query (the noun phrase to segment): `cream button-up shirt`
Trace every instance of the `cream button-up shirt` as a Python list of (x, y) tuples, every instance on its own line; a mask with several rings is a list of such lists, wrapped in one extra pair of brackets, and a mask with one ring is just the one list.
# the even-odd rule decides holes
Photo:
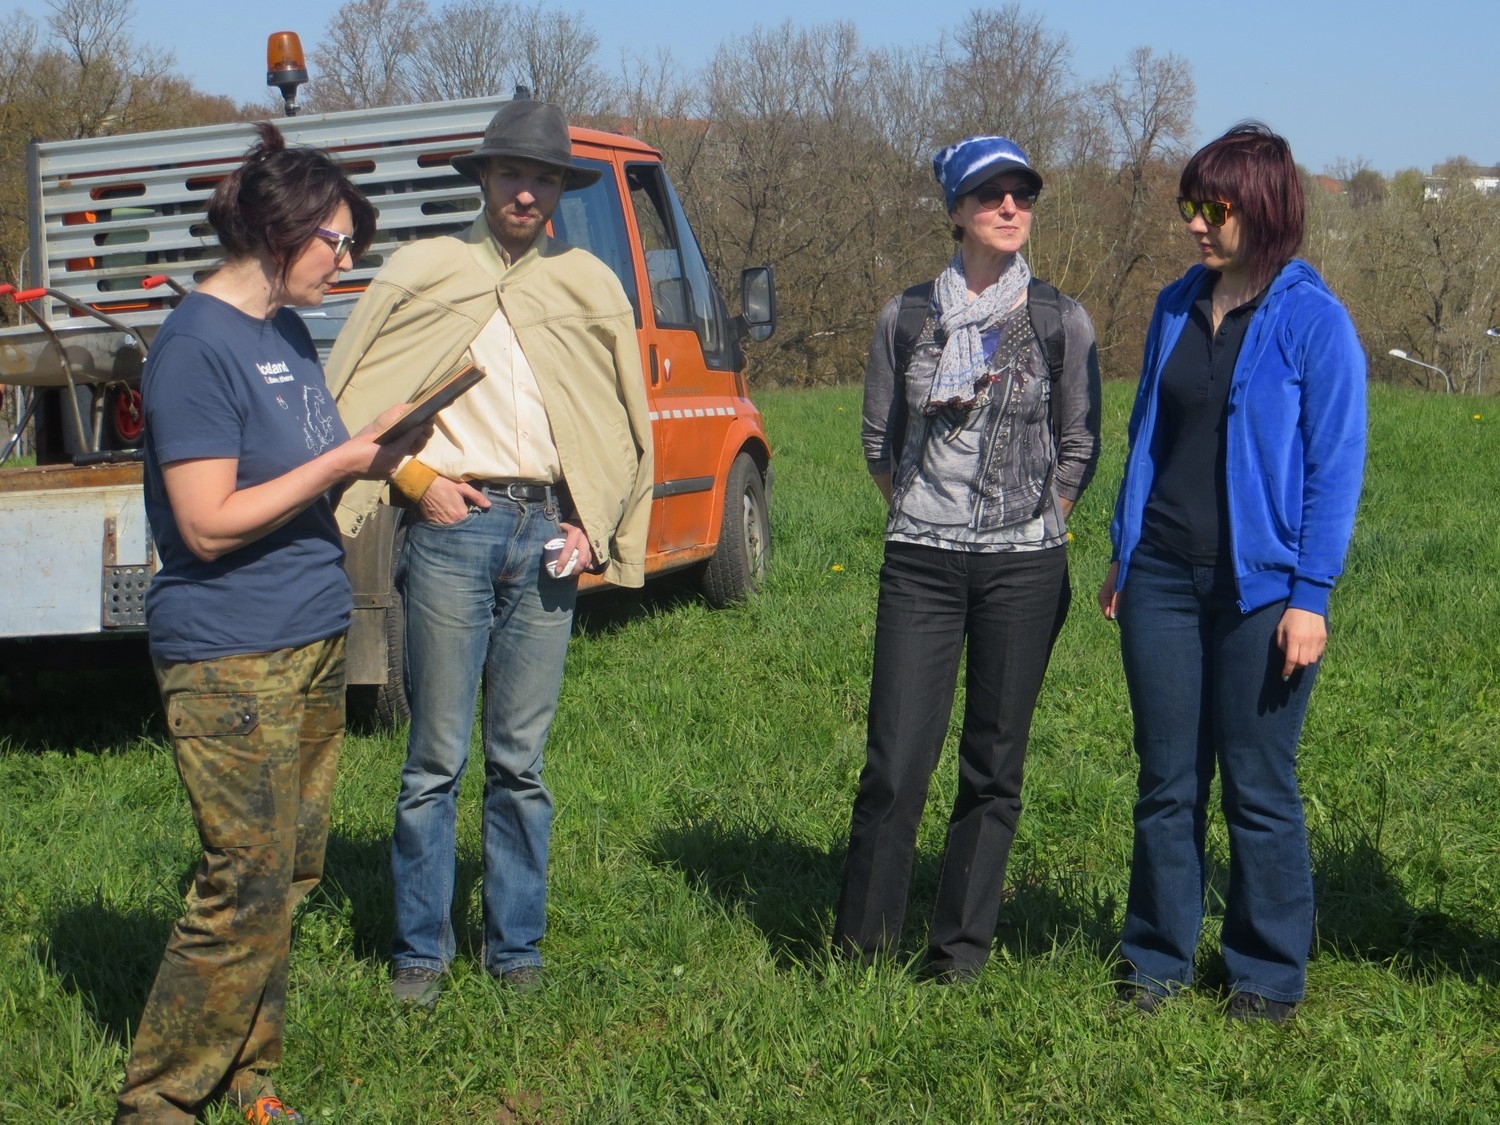
[(559, 456), (538, 383), (503, 309), (498, 308), (469, 348), (473, 361), (487, 376), (436, 417), (434, 433), (418, 455), (420, 462), (449, 479), (560, 483), (563, 477)]

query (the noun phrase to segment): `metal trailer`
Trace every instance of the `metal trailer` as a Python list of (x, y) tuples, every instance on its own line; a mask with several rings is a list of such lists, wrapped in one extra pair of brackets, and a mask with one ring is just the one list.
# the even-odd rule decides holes
[[(253, 137), (247, 124), (238, 124), (33, 144), (28, 155), (31, 290), (22, 294), (35, 322), (0, 330), (0, 382), (34, 389), (37, 464), (34, 468), (0, 469), (0, 646), (21, 646), (48, 638), (84, 639), (144, 634), (144, 589), (156, 564), (141, 501), (139, 379), (149, 342), (179, 296), (214, 266), (219, 250), (204, 216), (214, 185), (240, 162)], [(376, 240), (320, 308), (300, 310), (324, 358), (359, 292), (401, 243), (468, 228), (481, 204), (474, 186), (450, 168), (449, 157), (473, 148), (503, 99), (485, 98), (286, 118), (277, 122), (290, 143), (322, 147), (339, 159), (379, 212)], [(697, 417), (731, 418), (733, 447), (713, 451), (704, 484), (720, 512), (705, 537), (653, 554), (654, 571), (712, 560), (723, 531), (742, 558), (726, 588), (732, 597), (752, 589), (764, 570), (768, 549), (769, 446), (745, 388), (739, 336), (766, 337), (774, 324), (774, 287), (767, 268), (742, 278), (742, 299), (755, 315), (732, 318), (733, 384), (719, 406), (698, 407)], [(378, 720), (397, 721), (405, 714), (400, 685), (400, 617), (390, 577), (399, 513), (384, 507), (346, 547), (356, 601), (348, 648), (350, 684), (367, 687), (364, 702)], [(623, 136), (573, 130), (602, 154), (621, 147), (636, 168), (660, 159), (653, 149)], [(646, 262), (634, 214), (613, 217), (635, 257), (613, 268), (639, 271), (649, 293), (658, 270)], [(654, 384), (656, 369), (659, 309), (638, 303)], [(758, 472), (735, 474), (743, 495), (729, 496), (729, 466), (744, 456)], [(568, 228), (563, 236), (588, 248), (587, 232)], [(628, 212), (635, 199), (622, 200), (618, 185), (610, 207)], [(658, 484), (658, 497), (682, 492), (676, 481)], [(680, 241), (698, 255), (690, 229)]]

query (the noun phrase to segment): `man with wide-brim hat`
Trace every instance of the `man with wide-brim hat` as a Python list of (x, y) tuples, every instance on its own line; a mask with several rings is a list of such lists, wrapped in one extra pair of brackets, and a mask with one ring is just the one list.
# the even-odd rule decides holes
[[(394, 477), (399, 501), (410, 507), (397, 584), (404, 597), (407, 688), (412, 720), (392, 843), (395, 908), (392, 991), (402, 1002), (434, 1004), (456, 948), (452, 928), (457, 790), (466, 763), (477, 693), (484, 686), (483, 964), (492, 977), (520, 991), (540, 983), (552, 800), (541, 779), (543, 744), (558, 701), (579, 573), (590, 570), (623, 587), (642, 585), (653, 472), (650, 431), (633, 310), (617, 277), (600, 260), (545, 233), (563, 191), (588, 189), (602, 173), (575, 160), (564, 114), (550, 103), (519, 100), (501, 106), (474, 152), (452, 157), (453, 168), (482, 187), (485, 208), (463, 238), (444, 236), (407, 244), (377, 274), (340, 333), (326, 371), (345, 421), (362, 426), (389, 403), (413, 397), (470, 361), (487, 377), (437, 416), (433, 438)], [(347, 490), (339, 512), (346, 533), (356, 535), (381, 498), (378, 488)], [(551, 571), (543, 563), (544, 544), (564, 542)]]
[(480, 147), (472, 152), (453, 156), (451, 165), (470, 180), (480, 184), (483, 167), (487, 159), (502, 157), (523, 159), (560, 168), (564, 172), (563, 190), (587, 188), (599, 180), (602, 171), (574, 162), (571, 142), (562, 112), (556, 104), (531, 100), (516, 100), (506, 104), (497, 112), (486, 130)]

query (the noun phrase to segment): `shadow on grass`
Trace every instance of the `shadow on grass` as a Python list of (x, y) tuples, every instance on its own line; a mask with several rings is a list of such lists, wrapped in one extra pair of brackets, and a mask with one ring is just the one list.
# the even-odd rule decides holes
[(1442, 910), (1440, 889), (1432, 904), (1420, 907), (1411, 901), (1380, 847), (1381, 822), (1377, 816), (1372, 831), (1362, 822), (1346, 816), (1336, 816), (1327, 831), (1317, 834), (1311, 841), (1318, 914), (1317, 945), (1339, 955), (1377, 962), (1411, 979), (1424, 979), (1443, 972), (1470, 982), (1500, 983), (1500, 935), (1484, 932)]
[(48, 934), (47, 961), (64, 989), (81, 994), (99, 1024), (122, 1041), (141, 1015), (174, 921), (145, 909), (120, 911), (97, 900), (64, 908), (55, 919)]
[(63, 649), (11, 642), (0, 647), (0, 742), (17, 751), (95, 754), (120, 750), (143, 736), (166, 741), (159, 696), (144, 642), (125, 639), (110, 643), (82, 643)]
[[(762, 829), (707, 819), (659, 829), (645, 850), (649, 861), (681, 871), (692, 885), (748, 918), (767, 938), (779, 967), (787, 968), (817, 960), (826, 952), (842, 879), (844, 849), (825, 851), (790, 838), (779, 828)], [(1114, 946), (1114, 900), (1101, 898), (1083, 880), (1050, 873), (1046, 878), (1022, 871), (1012, 864), (1012, 884), (1000, 913), (997, 940), (1019, 956), (1035, 955), (1080, 940), (1102, 957)], [(926, 930), (935, 897), (941, 857), (935, 850), (919, 850), (915, 862), (901, 948), (909, 952), (925, 950)]]
[[(315, 893), (337, 904), (348, 903), (356, 958), (383, 963), (389, 959), (394, 922), (394, 887), (390, 871), (390, 837), (385, 835), (357, 838), (334, 832), (328, 838), (324, 877)], [(473, 959), (476, 964), (482, 961), (483, 935), (478, 921), (479, 911), (467, 908), (471, 900), (477, 900), (483, 870), (479, 857), (460, 850), (456, 864), (454, 933), (458, 957)]]
[(643, 849), (648, 862), (680, 871), (692, 886), (748, 918), (767, 938), (779, 967), (787, 968), (818, 959), (827, 947), (829, 917), (839, 891), (843, 857), (792, 839), (779, 828), (759, 829), (744, 825), (731, 825), (715, 819), (702, 819), (660, 828)]
[(1060, 871), (1033, 871), (1011, 859), (1006, 896), (1000, 911), (996, 940), (1022, 958), (1044, 955), (1061, 946), (1079, 945), (1100, 959), (1112, 959), (1118, 938), (1117, 920), (1121, 906), (1112, 895), (1101, 895), (1097, 883), (1081, 873)]
[(636, 620), (674, 611), (684, 606), (707, 604), (697, 584), (697, 568), (688, 569), (653, 579), (640, 589), (610, 587), (579, 597), (575, 608), (574, 631), (589, 637), (601, 637), (613, 634)]
[[(80, 994), (101, 1026), (122, 1040), (140, 1017), (176, 918), (145, 907), (124, 912), (97, 899), (63, 907), (48, 928), (45, 961), (64, 989)], [(308, 906), (322, 900), (338, 909), (347, 904), (355, 957), (383, 964), (389, 959), (393, 919), (393, 889), (389, 868), (389, 838), (356, 839), (333, 832), (329, 837), (323, 880), (309, 898)], [(477, 908), (470, 912), (466, 905), (477, 896), (481, 872), (478, 860), (459, 854), (454, 902), (460, 905), (454, 923), (458, 955), (480, 963), (483, 944)], [(197, 865), (184, 869), (178, 880), (178, 895), (187, 893)]]

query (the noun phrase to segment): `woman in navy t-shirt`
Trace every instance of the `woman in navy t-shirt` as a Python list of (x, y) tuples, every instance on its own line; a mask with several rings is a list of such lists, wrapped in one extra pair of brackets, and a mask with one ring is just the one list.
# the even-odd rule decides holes
[(169, 316), (155, 338), (141, 384), (146, 418), (145, 503), (162, 564), (146, 596), (150, 646), (180, 772), (204, 851), (134, 1038), (117, 1121), (190, 1121), (209, 1098), (222, 1094), (253, 1122), (302, 1120), (276, 1098), (268, 1073), (280, 1059), (291, 912), (321, 876), (335, 766), (344, 728), (344, 638), (353, 604), (329, 496), (353, 479), (385, 477), (420, 438), (381, 446), (372, 437), (405, 408), (395, 408), (351, 440), (331, 402), (309, 333), (289, 306), (315, 306), (374, 238), (375, 211), (328, 154), (287, 145), (274, 125), (260, 124), (258, 141), (239, 168), (218, 185), (207, 212), (227, 259)]

